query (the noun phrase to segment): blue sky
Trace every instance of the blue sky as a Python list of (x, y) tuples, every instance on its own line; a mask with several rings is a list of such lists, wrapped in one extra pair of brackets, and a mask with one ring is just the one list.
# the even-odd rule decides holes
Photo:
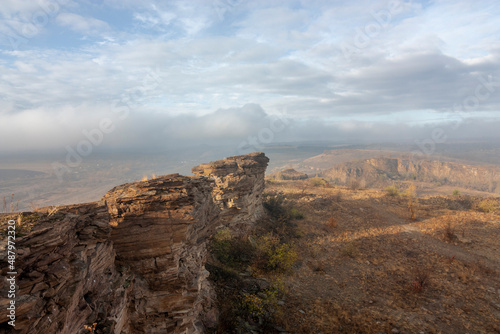
[[(484, 136), (497, 139), (500, 114), (500, 6), (497, 0), (485, 1), (258, 1), (224, 0), (187, 1), (84, 0), (3, 0), (0, 9), (0, 151), (39, 149), (61, 149), (81, 142), (83, 132), (98, 128), (102, 119), (112, 119), (114, 126), (99, 145), (107, 147), (169, 147), (179, 143), (240, 142), (266, 128), (275, 116), (287, 120), (286, 129), (274, 132), (273, 141), (360, 138), (371, 140), (413, 141), (426, 139), (436, 127), (446, 128), (450, 138)], [(128, 112), (124, 118), (119, 106), (126, 104)]]

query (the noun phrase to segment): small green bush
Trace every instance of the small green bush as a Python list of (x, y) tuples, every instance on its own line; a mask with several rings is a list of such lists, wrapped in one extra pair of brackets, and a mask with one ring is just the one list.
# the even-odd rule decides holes
[(289, 211), (289, 215), (291, 219), (302, 219), (304, 218), (304, 214), (302, 212), (295, 208), (291, 208)]
[(275, 195), (267, 194), (263, 194), (263, 207), (267, 210), (271, 217), (275, 219), (285, 223), (289, 220), (294, 219), (303, 219), (304, 215), (301, 211), (297, 209), (284, 204), (285, 198), (284, 193), (279, 193)]
[(279, 300), (284, 297), (286, 290), (284, 283), (281, 279), (277, 279), (269, 288), (256, 293), (242, 293), (239, 299), (238, 311), (240, 317), (246, 320), (261, 323), (271, 323), (273, 319), (279, 311), (281, 307), (278, 303)]
[(388, 195), (394, 197), (398, 196), (399, 194), (399, 189), (394, 185), (387, 187), (385, 190), (387, 194)]
[(461, 192), (459, 190), (455, 189), (452, 194), (452, 195), (456, 196), (460, 196), (461, 194)]
[(280, 219), (286, 216), (287, 210), (283, 204), (285, 199), (284, 195), (281, 193), (274, 195), (265, 193), (263, 196), (263, 204), (264, 208), (268, 211), (271, 217), (276, 219)]
[(272, 233), (269, 233), (257, 239), (257, 250), (259, 255), (261, 267), (269, 271), (284, 272), (289, 271), (297, 259), (297, 254), (291, 244), (281, 242), (278, 236), (277, 236)]
[(218, 231), (212, 239), (210, 245), (210, 249), (214, 257), (223, 264), (236, 269), (247, 266), (251, 261), (254, 256), (254, 248), (248, 240), (233, 237), (229, 229), (223, 229)]

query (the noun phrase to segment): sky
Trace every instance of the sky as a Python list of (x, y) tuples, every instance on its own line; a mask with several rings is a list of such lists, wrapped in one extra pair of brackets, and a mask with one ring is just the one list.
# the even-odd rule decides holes
[(500, 141), (500, 2), (496, 0), (405, 1), (233, 0), (176, 1), (134, 0), (0, 0), (0, 152), (18, 152), (34, 150), (74, 150), (84, 156), (97, 149), (163, 149), (180, 145), (229, 144), (238, 149), (289, 141), (340, 141), (436, 143), (481, 137)]

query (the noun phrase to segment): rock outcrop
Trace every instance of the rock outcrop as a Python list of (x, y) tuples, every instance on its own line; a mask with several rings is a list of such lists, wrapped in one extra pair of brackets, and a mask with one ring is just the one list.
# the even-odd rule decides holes
[[(264, 175), (268, 160), (262, 152), (248, 155), (233, 157), (192, 168), (195, 176), (167, 175), (151, 180), (126, 184), (113, 188), (99, 202), (48, 209), (35, 213), (22, 213), (22, 224), (18, 228), (16, 269), (17, 273), (16, 322), (15, 331), (7, 322), (8, 263), (5, 255), (6, 237), (2, 237), (0, 261), (3, 277), (0, 283), (0, 333), (61, 333), (65, 334), (88, 333), (84, 326), (96, 323), (96, 333), (202, 333), (206, 324), (213, 324), (216, 320), (214, 292), (207, 279), (208, 273), (204, 266), (207, 254), (206, 242), (219, 226), (228, 225), (237, 228), (247, 228), (263, 213), (261, 199), (264, 184)], [(20, 217), (3, 215), (1, 228), (5, 228), (8, 219)]]
[(236, 231), (243, 231), (247, 229), (249, 224), (256, 220), (263, 212), (262, 200), (261, 196), (265, 186), (264, 179), (265, 171), (269, 160), (263, 153), (254, 153), (252, 154), (232, 157), (222, 160), (200, 165), (192, 169), (193, 174), (203, 177), (207, 177), (214, 180), (215, 184), (212, 191), (212, 197), (215, 204), (219, 207), (220, 211), (219, 219), (221, 219), (223, 224), (229, 225)]

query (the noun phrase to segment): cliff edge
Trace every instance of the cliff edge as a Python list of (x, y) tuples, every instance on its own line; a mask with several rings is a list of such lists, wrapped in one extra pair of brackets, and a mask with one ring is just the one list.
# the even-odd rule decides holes
[(53, 333), (72, 334), (89, 332), (85, 327), (96, 323), (96, 333), (202, 333), (206, 324), (214, 324), (218, 315), (214, 303), (214, 292), (207, 279), (208, 273), (204, 266), (207, 254), (206, 242), (218, 227), (227, 226), (241, 230), (251, 226), (263, 213), (261, 197), (264, 186), (264, 175), (269, 159), (262, 153), (253, 153), (204, 164), (193, 168), (194, 176), (166, 175), (150, 180), (126, 184), (113, 188), (98, 202), (44, 209), (19, 214), (1, 215), (1, 226), (4, 231), (10, 218), (16, 220), (16, 312), (15, 327), (10, 327), (7, 310), (10, 300), (6, 298), (10, 285), (8, 279), (7, 235), (2, 235), (0, 258), (2, 277), (0, 285), (0, 333)]

